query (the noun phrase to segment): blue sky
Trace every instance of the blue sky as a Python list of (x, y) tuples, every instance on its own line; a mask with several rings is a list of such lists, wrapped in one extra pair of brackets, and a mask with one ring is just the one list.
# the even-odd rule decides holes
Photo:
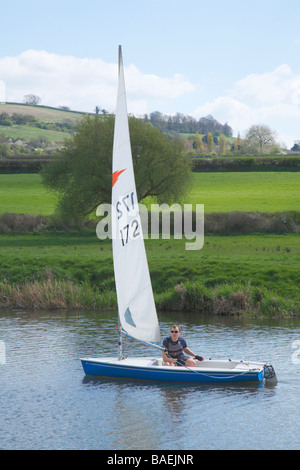
[(33, 93), (41, 96), (41, 104), (55, 106), (66, 105), (75, 110), (94, 111), (96, 104), (113, 112), (116, 98), (117, 62), (117, 46), (122, 43), (124, 60), (129, 112), (138, 115), (158, 110), (165, 114), (184, 113), (198, 118), (210, 114), (223, 123), (228, 122), (235, 134), (242, 133), (253, 124), (265, 124), (277, 132), (279, 141), (291, 146), (300, 136), (300, 0), (221, 0), (211, 2), (200, 0), (181, 1), (175, 0), (59, 0), (12, 0), (1, 7), (0, 78), (0, 99), (10, 101), (23, 101), (24, 94)]

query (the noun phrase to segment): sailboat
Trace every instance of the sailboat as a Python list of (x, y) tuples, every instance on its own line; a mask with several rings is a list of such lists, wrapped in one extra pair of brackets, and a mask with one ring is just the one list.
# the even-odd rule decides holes
[(145, 357), (123, 357), (123, 336), (126, 335), (162, 351), (160, 331), (147, 260), (138, 203), (133, 166), (129, 129), (123, 63), (121, 46), (119, 46), (119, 62), (118, 91), (115, 121), (113, 151), (112, 190), (112, 236), (114, 271), (118, 305), (118, 355), (111, 357), (96, 357), (82, 358), (81, 362), (86, 375), (92, 376), (150, 380), (168, 382), (208, 383), (225, 382), (261, 382), (265, 379), (274, 378), (275, 374), (272, 365), (261, 362), (254, 362), (225, 359), (205, 359), (201, 361), (196, 361), (196, 367), (181, 366), (177, 367), (163, 365), (162, 354)]

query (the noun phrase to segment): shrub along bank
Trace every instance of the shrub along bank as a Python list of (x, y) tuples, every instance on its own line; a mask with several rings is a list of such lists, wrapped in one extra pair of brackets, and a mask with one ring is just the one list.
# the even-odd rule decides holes
[(39, 173), (44, 165), (48, 163), (55, 158), (60, 158), (56, 155), (23, 155), (7, 157), (0, 157), (0, 173)]
[[(205, 233), (224, 235), (237, 234), (266, 233), (282, 234), (293, 233), (300, 233), (300, 212), (294, 211), (289, 211), (277, 213), (243, 212), (235, 211), (233, 212), (205, 213), (204, 220)], [(91, 220), (80, 223), (76, 223), (65, 221), (54, 215), (49, 216), (20, 214), (12, 213), (0, 214), (0, 233), (39, 232), (59, 232), (64, 231), (69, 232), (81, 230), (95, 232), (96, 221)], [(174, 221), (173, 216), (171, 213), (170, 224), (170, 233), (173, 234), (173, 229)], [(196, 228), (196, 214), (193, 213), (194, 231)], [(151, 213), (149, 212), (148, 227), (151, 227)], [(162, 218), (160, 215), (160, 224), (159, 229), (161, 234)], [(181, 233), (185, 233), (183, 225)], [(181, 222), (184, 223), (183, 217)]]
[(220, 171), (288, 171), (300, 171), (300, 155), (295, 156), (269, 156), (265, 157), (261, 156), (253, 157), (225, 157), (203, 158), (192, 158), (192, 170), (197, 172)]
[[(217, 171), (300, 171), (300, 154), (293, 156), (271, 156), (241, 157), (237, 156), (217, 157), (191, 157), (192, 171), (200, 172)], [(33, 172), (39, 172), (44, 164), (54, 159), (59, 158), (59, 154), (43, 154), (37, 155), (16, 155), (8, 157), (0, 157), (0, 173), (11, 173), (16, 172), (20, 173)]]

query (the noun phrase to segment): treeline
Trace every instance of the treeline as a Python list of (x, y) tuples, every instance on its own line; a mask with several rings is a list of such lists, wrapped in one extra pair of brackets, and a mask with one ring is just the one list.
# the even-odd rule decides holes
[[(213, 157), (191, 158), (191, 163), (192, 171), (196, 172), (219, 171), (300, 171), (300, 156), (275, 156), (239, 157)], [(40, 156), (35, 155), (0, 157), (0, 173), (14, 173), (39, 172), (44, 164), (56, 158), (59, 158), (59, 154), (45, 154)]]
[(192, 158), (192, 171), (198, 172), (215, 171), (300, 171), (300, 156), (268, 156), (264, 157), (259, 156), (255, 157), (225, 157), (203, 158)]
[(220, 123), (210, 115), (203, 117), (198, 120), (188, 115), (185, 115), (181, 113), (177, 113), (174, 115), (166, 115), (158, 111), (156, 111), (149, 114), (145, 114), (143, 119), (159, 129), (162, 132), (168, 133), (170, 132), (195, 134), (197, 132), (200, 134), (205, 134), (212, 133), (213, 136), (218, 136), (223, 134), (227, 137), (232, 137), (233, 133), (232, 128), (226, 123), (223, 125)]
[(6, 157), (0, 157), (0, 173), (39, 173), (44, 165), (52, 160), (58, 156), (56, 155), (43, 155), (45, 156), (37, 155), (25, 155)]

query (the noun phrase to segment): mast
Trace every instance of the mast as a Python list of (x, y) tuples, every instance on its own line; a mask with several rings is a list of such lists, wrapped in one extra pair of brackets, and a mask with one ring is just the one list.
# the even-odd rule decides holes
[[(123, 338), (121, 330), (120, 313), (118, 307), (118, 360), (122, 360), (123, 356)], [(118, 50), (118, 81), (120, 84), (120, 78), (122, 59), (122, 50), (121, 45), (119, 45)]]

